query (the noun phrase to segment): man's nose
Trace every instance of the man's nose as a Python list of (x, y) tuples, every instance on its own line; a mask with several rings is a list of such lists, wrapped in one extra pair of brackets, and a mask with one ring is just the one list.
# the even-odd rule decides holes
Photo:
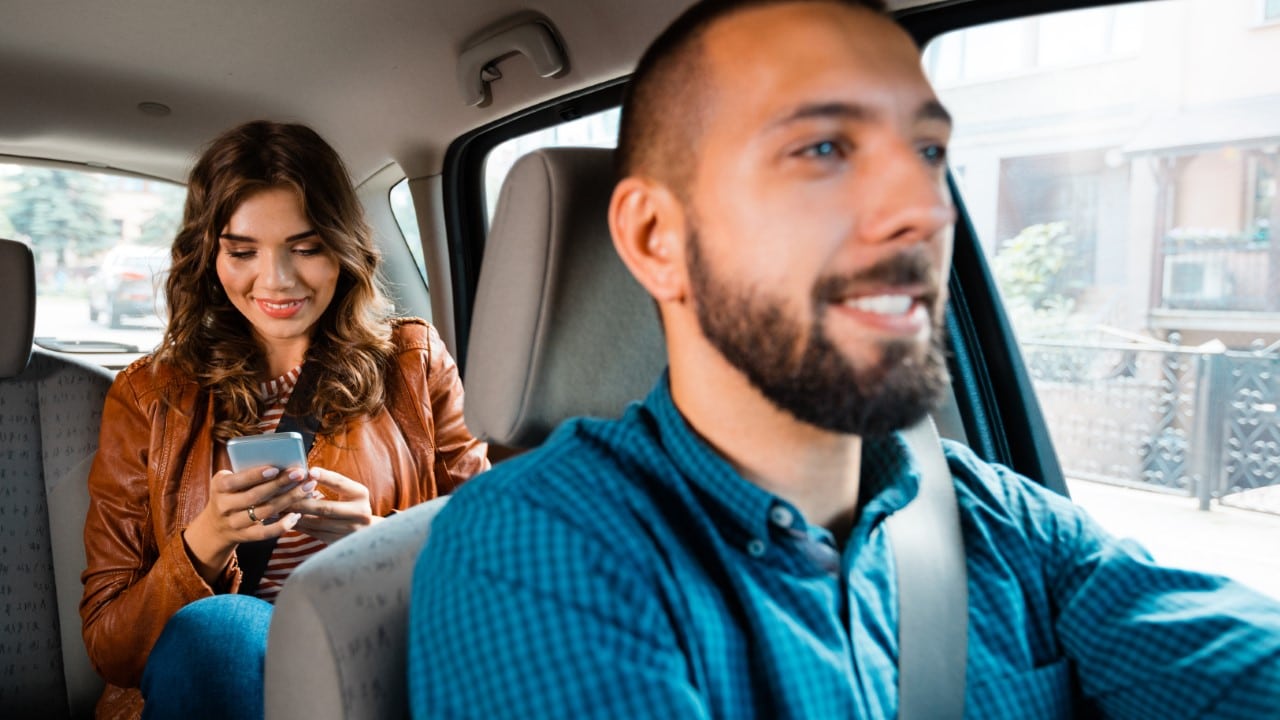
[(861, 209), (863, 217), (859, 234), (864, 242), (875, 243), (893, 242), (914, 243), (928, 239), (955, 222), (955, 212), (945, 180), (945, 170), (928, 164), (913, 144), (905, 141), (895, 141), (882, 148), (876, 162), (868, 164), (863, 182), (859, 183), (863, 190)]

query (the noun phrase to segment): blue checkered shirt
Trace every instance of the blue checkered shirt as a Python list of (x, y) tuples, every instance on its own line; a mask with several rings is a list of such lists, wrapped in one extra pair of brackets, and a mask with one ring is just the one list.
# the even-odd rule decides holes
[[(563, 425), (540, 449), (508, 461), (462, 487), (437, 520), (412, 582), (408, 687), (415, 718), (892, 718), (897, 710), (896, 579), (883, 520), (914, 497), (919, 478), (901, 438), (869, 439), (864, 443), (862, 509), (842, 552), (823, 529), (807, 525), (795, 507), (745, 480), (692, 431), (673, 404), (666, 380), (618, 421), (576, 420)], [(1119, 718), (1280, 718), (1280, 604), (1223, 578), (1158, 566), (1133, 542), (1114, 540), (1071, 502), (1001, 467), (985, 463), (959, 444), (944, 443), (959, 502), (966, 551), (970, 601), (966, 713), (968, 718), (1065, 718), (1097, 711)]]

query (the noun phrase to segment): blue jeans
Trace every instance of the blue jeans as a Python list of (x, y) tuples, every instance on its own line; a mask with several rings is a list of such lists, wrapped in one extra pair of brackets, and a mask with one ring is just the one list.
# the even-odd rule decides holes
[(258, 598), (241, 595), (219, 595), (199, 600), (184, 607), (170, 618), (151, 652), (139, 686), (144, 699), (143, 720), (173, 718), (192, 720), (212, 718), (261, 719), (264, 714), (264, 668), (267, 637), (273, 606)]

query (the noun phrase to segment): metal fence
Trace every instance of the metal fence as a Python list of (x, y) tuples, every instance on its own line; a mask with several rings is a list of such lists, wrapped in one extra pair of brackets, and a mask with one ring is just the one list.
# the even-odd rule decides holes
[(1028, 341), (1022, 347), (1064, 471), (1070, 477), (1197, 497), (1203, 510), (1215, 503), (1280, 515), (1280, 353), (1273, 347), (1252, 351), (1233, 351), (1218, 347), (1183, 348), (1178, 345), (1103, 341), (1081, 344), (1053, 341)]

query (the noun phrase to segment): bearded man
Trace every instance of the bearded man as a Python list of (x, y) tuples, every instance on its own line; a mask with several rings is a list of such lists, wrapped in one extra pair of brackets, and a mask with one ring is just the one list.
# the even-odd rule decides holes
[[(898, 715), (898, 603), (895, 564), (884, 521), (912, 501), (921, 482), (914, 458), (897, 431), (923, 418), (948, 385), (941, 330), (955, 218), (945, 178), (951, 120), (922, 73), (918, 48), (877, 3), (830, 0), (711, 1), (696, 4), (657, 39), (638, 64), (624, 108), (609, 226), (620, 258), (658, 304), (667, 343), (669, 369), (648, 398), (616, 421), (571, 420), (542, 445), (462, 487), (438, 519), (416, 572), (412, 599), (409, 684), (416, 717), (651, 718), (890, 718)], [(1157, 566), (1136, 544), (1114, 540), (1069, 501), (952, 443), (944, 443), (963, 535), (969, 599), (965, 715), (975, 718), (1071, 717), (1090, 708), (1118, 717), (1257, 717), (1280, 708), (1280, 606), (1227, 580)]]

